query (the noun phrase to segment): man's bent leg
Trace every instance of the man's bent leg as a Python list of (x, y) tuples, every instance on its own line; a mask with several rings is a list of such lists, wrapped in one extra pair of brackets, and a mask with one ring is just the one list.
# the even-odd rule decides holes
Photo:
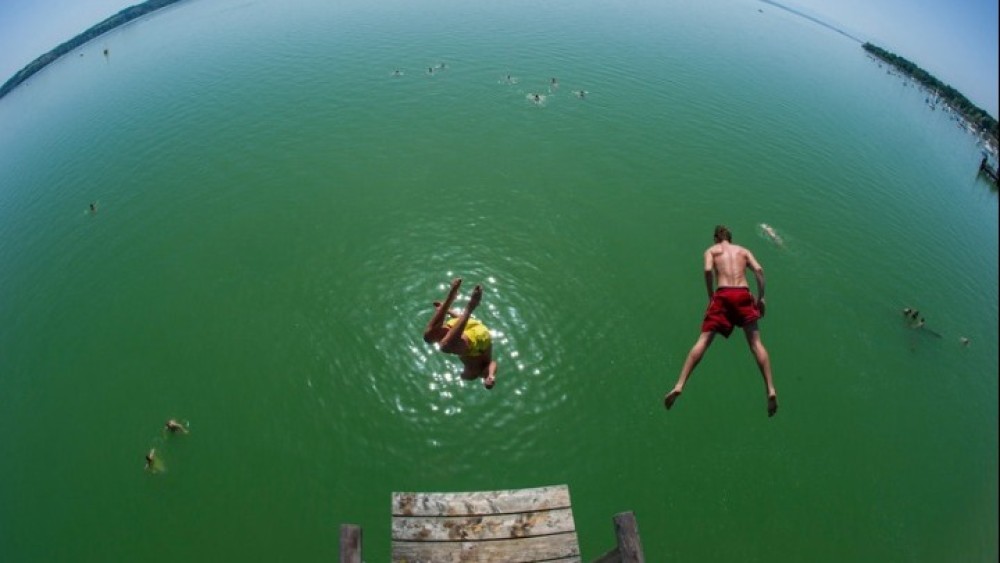
[(442, 339), (446, 333), (443, 327), (445, 315), (457, 296), (459, 288), (462, 282), (461, 278), (455, 278), (452, 283), (444, 302), (437, 306), (434, 313), (429, 321), (424, 333), (424, 338), (425, 342), (430, 343), (438, 341)]
[(766, 389), (767, 399), (768, 417), (772, 416), (776, 413), (778, 406), (775, 387), (774, 387), (769, 356), (768, 352), (762, 342), (759, 329), (755, 321), (744, 326), (744, 330), (748, 344), (755, 358), (763, 377)]
[(686, 359), (675, 387), (671, 391), (667, 393), (664, 399), (664, 406), (669, 410), (673, 405), (676, 400), (681, 394), (684, 386), (691, 373), (701, 360), (705, 352), (711, 344), (715, 336), (715, 332), (702, 332), (694, 345), (689, 352)]
[[(481, 301), (482, 295), (482, 291), (481, 286), (476, 285), (470, 297), (468, 304), (457, 321), (452, 324), (447, 333), (441, 340), (441, 350), (450, 353), (463, 354), (462, 350), (463, 342), (461, 338), (471, 314)], [(439, 311), (446, 309), (443, 303)], [(446, 304), (450, 307), (450, 302)]]

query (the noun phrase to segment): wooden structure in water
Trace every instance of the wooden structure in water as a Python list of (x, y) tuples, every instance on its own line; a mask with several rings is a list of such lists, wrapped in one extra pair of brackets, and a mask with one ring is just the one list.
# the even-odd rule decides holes
[(996, 184), (998, 181), (998, 170), (990, 165), (987, 158), (983, 157), (981, 161), (979, 169), (980, 173), (984, 174)]
[[(527, 489), (475, 492), (429, 493), (392, 493), (392, 562), (397, 563), (437, 563), (482, 562), (486, 563), (581, 562), (580, 553), (568, 486), (559, 485)], [(626, 511), (613, 517), (618, 545), (593, 563), (645, 563), (634, 514)], [(340, 549), (341, 563), (361, 563), (362, 544), (360, 527), (344, 524), (341, 528)]]

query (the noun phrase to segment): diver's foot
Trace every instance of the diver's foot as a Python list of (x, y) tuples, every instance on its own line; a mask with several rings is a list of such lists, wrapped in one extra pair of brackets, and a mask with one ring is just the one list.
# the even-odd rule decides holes
[(671, 409), (674, 403), (681, 394), (681, 390), (675, 388), (671, 391), (665, 395), (664, 401), (664, 405), (667, 410)]
[(462, 282), (462, 278), (454, 278), (451, 283), (451, 285), (444, 301), (443, 304), (446, 308), (450, 308), (451, 304), (454, 302), (458, 295), (458, 292)]
[(468, 303), (467, 308), (470, 312), (478, 306), (481, 301), (482, 297), (482, 289), (480, 285), (476, 285), (473, 290)]
[(778, 409), (778, 403), (776, 394), (771, 393), (768, 397), (767, 403), (768, 407), (768, 416), (773, 417), (776, 413)]
[(483, 381), (484, 386), (488, 391), (494, 387), (496, 378), (495, 375), (487, 375)]

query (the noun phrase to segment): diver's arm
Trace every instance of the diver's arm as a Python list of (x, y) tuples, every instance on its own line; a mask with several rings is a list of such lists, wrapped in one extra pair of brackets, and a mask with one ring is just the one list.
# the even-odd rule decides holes
[(758, 307), (762, 316), (764, 316), (766, 307), (765, 296), (765, 278), (762, 266), (757, 261), (751, 252), (747, 251), (747, 266), (752, 269), (757, 284), (758, 292), (757, 299), (758, 303)]

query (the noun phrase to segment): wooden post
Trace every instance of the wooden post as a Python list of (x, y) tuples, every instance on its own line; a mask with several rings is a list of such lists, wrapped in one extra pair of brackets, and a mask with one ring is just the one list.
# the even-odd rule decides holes
[(614, 523), (620, 558), (622, 563), (644, 563), (645, 560), (642, 548), (636, 519), (633, 511), (629, 511), (614, 515)]
[(592, 563), (644, 563), (645, 561), (640, 539), (636, 520), (633, 512), (629, 511), (615, 515), (613, 519), (616, 536), (617, 546), (597, 559)]
[(340, 531), (340, 563), (362, 563), (362, 530), (360, 526), (349, 524), (342, 524)]

